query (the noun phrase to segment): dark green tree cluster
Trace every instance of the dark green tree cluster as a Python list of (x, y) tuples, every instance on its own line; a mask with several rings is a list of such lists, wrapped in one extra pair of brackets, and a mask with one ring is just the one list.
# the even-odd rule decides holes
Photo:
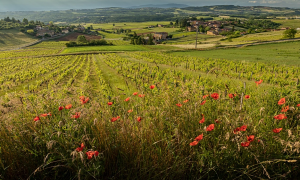
[(146, 43), (145, 39), (141, 36), (139, 36), (135, 33), (137, 32), (134, 32), (133, 37), (131, 39), (130, 44), (137, 45), (144, 45)]
[(275, 29), (277, 28), (282, 24), (274, 22), (270, 20), (263, 20), (251, 19), (244, 21), (239, 20), (235, 19), (231, 19), (228, 21), (232, 21), (234, 25), (248, 29), (252, 28), (253, 29)]
[(99, 46), (110, 45), (114, 45), (111, 43), (107, 43), (107, 41), (102, 39), (100, 40), (87, 40), (85, 36), (83, 35), (79, 35), (77, 38), (76, 42), (74, 41), (73, 41), (66, 43), (67, 48), (68, 47), (85, 46)]

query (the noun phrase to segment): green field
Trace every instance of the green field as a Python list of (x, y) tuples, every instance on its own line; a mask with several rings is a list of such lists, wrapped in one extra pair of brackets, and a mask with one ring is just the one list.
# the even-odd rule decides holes
[[(283, 32), (285, 31), (273, 31), (271, 32), (265, 32), (252, 34), (248, 34), (240, 37), (231, 39), (232, 42), (225, 41), (221, 41), (221, 44), (224, 45), (232, 45), (243, 44), (259, 42), (270, 41), (274, 41), (283, 39)], [(300, 32), (298, 32), (295, 36), (295, 38), (299, 38), (300, 36)]]
[(237, 61), (259, 62), (268, 63), (274, 63), (282, 65), (291, 65), (300, 66), (300, 42), (287, 42), (285, 43), (279, 43), (251, 46), (239, 48), (235, 48), (211, 50), (198, 51), (176, 52), (173, 54), (178, 55), (185, 55), (199, 57), (204, 58), (221, 59), (225, 59)]
[(296, 28), (300, 28), (300, 19), (291, 19), (285, 20), (286, 19), (282, 20), (271, 20), (277, 23), (281, 23), (282, 25), (279, 27), (285, 27)]
[(37, 38), (32, 37), (34, 36), (27, 35), (23, 33), (16, 30), (0, 30), (0, 50), (4, 50), (8, 49), (17, 48), (21, 46), (23, 46), (30, 43), (37, 41)]
[[(0, 52), (0, 179), (177, 179), (280, 179), (284, 177), (288, 179), (297, 179), (298, 173), (300, 149), (299, 140), (300, 93), (299, 88), (300, 42), (292, 42), (252, 46), (239, 48), (192, 51), (185, 51), (180, 48), (167, 45), (142, 46), (138, 45), (124, 45), (118, 40), (109, 40), (121, 44), (113, 46), (92, 46), (65, 48), (64, 42), (49, 41), (16, 51)], [(200, 39), (214, 43), (218, 37), (202, 35)], [(193, 33), (185, 38), (193, 38)]]

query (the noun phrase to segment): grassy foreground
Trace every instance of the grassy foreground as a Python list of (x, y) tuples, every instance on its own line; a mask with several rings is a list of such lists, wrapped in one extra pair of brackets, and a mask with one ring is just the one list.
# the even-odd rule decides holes
[(277, 179), (286, 178), (290, 179), (298, 177), (300, 145), (299, 122), (300, 110), (298, 106), (300, 99), (297, 83), (300, 73), (297, 66), (284, 67), (276, 64), (269, 64), (210, 59), (173, 55), (160, 52), (134, 52), (87, 55), (46, 57), (31, 58), (29, 62), (26, 58), (1, 59), (1, 71), (0, 88), (1, 92), (0, 105), (0, 179), (159, 179)]

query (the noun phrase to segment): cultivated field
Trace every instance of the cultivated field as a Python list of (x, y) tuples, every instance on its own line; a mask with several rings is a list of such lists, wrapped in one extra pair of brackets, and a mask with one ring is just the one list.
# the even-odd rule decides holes
[[(273, 41), (275, 41), (283, 39), (283, 32), (285, 31), (274, 31), (270, 32), (265, 32), (252, 34), (248, 34), (240, 37), (231, 39), (231, 41), (221, 41), (221, 44), (224, 45), (233, 45), (244, 44), (260, 42)], [(295, 38), (300, 38), (300, 32), (298, 32), (295, 36)]]
[(211, 50), (195, 51), (177, 52), (171, 53), (175, 55), (186, 56), (192, 56), (201, 58), (220, 59), (224, 59), (236, 61), (238, 62), (242, 61), (249, 62), (255, 62), (272, 63), (280, 65), (289, 65), (300, 66), (300, 41), (295, 42), (288, 42), (282, 43), (266, 44), (253, 46), (249, 46), (240, 48), (235, 48), (221, 49)]
[[(52, 41), (39, 44), (21, 51), (10, 51), (0, 54), (0, 166), (0, 179), (138, 179), (252, 179), (261, 178), (279, 179), (285, 177), (290, 179), (298, 177), (300, 142), (298, 119), (300, 115), (299, 80), (300, 72), (295, 60), (299, 58), (299, 42), (287, 43), (235, 49), (204, 51), (170, 52), (176, 47), (158, 46), (126, 46), (130, 49), (126, 52), (116, 52), (124, 46), (66, 48), (62, 53), (100, 51), (92, 54), (59, 55), (64, 43)], [(259, 57), (270, 57), (262, 61), (253, 60), (254, 56)], [(242, 58), (240, 54), (249, 54), (249, 58)], [(117, 53), (102, 52), (111, 50)]]
[(291, 19), (287, 20), (285, 19), (283, 20), (271, 20), (277, 23), (283, 24), (279, 27), (285, 27), (296, 28), (300, 28), (300, 19)]

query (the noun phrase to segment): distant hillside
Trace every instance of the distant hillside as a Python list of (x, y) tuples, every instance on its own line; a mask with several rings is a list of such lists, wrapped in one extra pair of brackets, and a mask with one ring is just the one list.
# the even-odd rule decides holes
[(128, 7), (129, 8), (143, 8), (147, 7), (162, 8), (182, 8), (189, 7), (188, 5), (182, 4), (171, 3), (167, 4), (151, 4), (143, 5)]
[(201, 16), (205, 16), (218, 17), (219, 15), (240, 18), (262, 18), (282, 16), (300, 16), (300, 9), (296, 9), (280, 7), (252, 6), (217, 5), (212, 6), (192, 7), (182, 4), (170, 3), (172, 4), (151, 4), (126, 8), (118, 8), (118, 7), (90, 9), (77, 9), (54, 11), (27, 11), (5, 12), (0, 12), (0, 17), (13, 17), (21, 20), (24, 18), (37, 20), (48, 23), (50, 21), (56, 22), (77, 23), (97, 23), (120, 22), (134, 22), (157, 21), (174, 21), (182, 17)]
[(23, 33), (16, 30), (0, 30), (0, 51), (10, 49), (17, 48), (24, 45), (37, 41), (37, 38), (35, 38), (29, 35), (27, 35)]

